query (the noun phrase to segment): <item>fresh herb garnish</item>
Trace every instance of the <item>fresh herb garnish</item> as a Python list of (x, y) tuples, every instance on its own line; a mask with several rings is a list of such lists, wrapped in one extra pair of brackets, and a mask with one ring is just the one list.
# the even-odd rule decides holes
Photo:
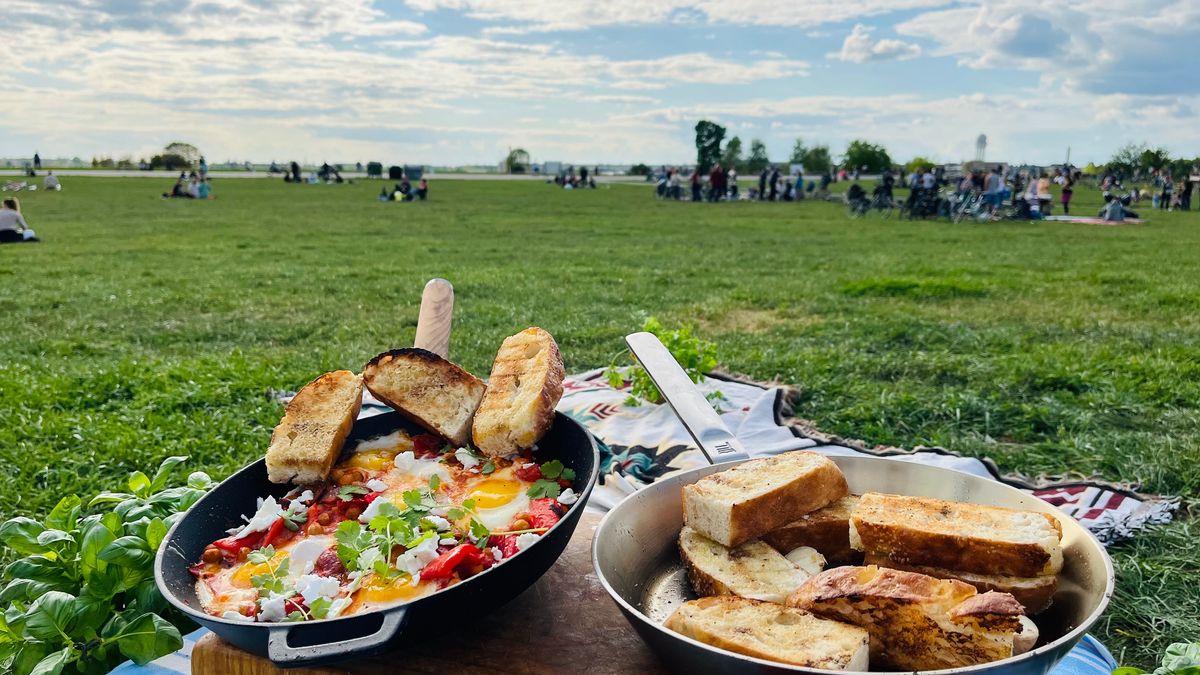
[(343, 501), (349, 501), (354, 500), (355, 496), (368, 494), (370, 491), (364, 487), (356, 485), (344, 485), (339, 488), (338, 494), (338, 498)]
[(308, 511), (302, 504), (297, 501), (293, 501), (289, 503), (288, 509), (281, 514), (285, 527), (291, 531), (295, 532), (300, 529), (300, 525), (308, 521)]
[(565, 467), (561, 461), (556, 459), (545, 463), (540, 466), (542, 476), (547, 479), (556, 479), (573, 480), (576, 474), (573, 469)]
[(557, 481), (544, 479), (536, 480), (527, 491), (527, 495), (532, 498), (557, 498), (562, 491)]
[(441, 480), (439, 475), (435, 474), (431, 476), (429, 484), (429, 490), (433, 492), (437, 491), (441, 484)]
[(251, 576), (251, 584), (260, 591), (260, 596), (265, 597), (269, 594), (280, 594), (284, 592), (287, 586), (290, 557), (284, 556), (277, 565), (273, 564), (275, 553), (273, 546), (268, 546), (253, 552), (248, 559), (255, 564), (266, 564), (269, 572)]
[(494, 462), (489, 460), (482, 465), (481, 469), (481, 473), (485, 475), (490, 474), (494, 472), (496, 468)]

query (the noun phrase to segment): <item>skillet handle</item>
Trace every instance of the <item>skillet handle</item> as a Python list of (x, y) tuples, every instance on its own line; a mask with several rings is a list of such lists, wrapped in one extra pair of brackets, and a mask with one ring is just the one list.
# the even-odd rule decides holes
[(315, 665), (359, 654), (368, 653), (383, 647), (399, 633), (407, 622), (407, 608), (398, 608), (387, 611), (383, 616), (383, 624), (374, 634), (322, 644), (300, 647), (291, 647), (288, 643), (288, 637), (293, 628), (304, 624), (291, 623), (271, 628), (268, 638), (268, 657), (272, 662), (285, 667)]
[(626, 341), (632, 352), (695, 441), (710, 463), (717, 464), (748, 459), (748, 455), (741, 443), (729, 429), (668, 350), (655, 335), (647, 332), (640, 332), (626, 336)]

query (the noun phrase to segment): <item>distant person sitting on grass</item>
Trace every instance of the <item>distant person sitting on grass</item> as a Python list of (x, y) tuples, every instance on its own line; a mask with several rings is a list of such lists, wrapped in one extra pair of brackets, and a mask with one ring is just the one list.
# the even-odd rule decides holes
[(1127, 207), (1127, 203), (1123, 199), (1115, 197), (1113, 194), (1106, 192), (1104, 195), (1105, 205), (1098, 211), (1098, 217), (1109, 222), (1122, 222), (1127, 218), (1139, 218), (1138, 214)]
[(29, 227), (20, 211), (19, 202), (14, 198), (5, 198), (0, 205), (0, 243), (10, 243), (33, 242), (38, 241), (34, 231)]
[(54, 176), (52, 171), (49, 171), (43, 181), (43, 189), (49, 191), (61, 191), (61, 185), (57, 176)]
[(425, 178), (421, 178), (418, 184), (418, 187), (416, 191), (417, 198), (422, 201), (426, 201), (428, 194), (428, 183)]
[(197, 199), (213, 199), (212, 190), (210, 179), (204, 178), (199, 180), (197, 187)]
[(181, 176), (177, 180), (171, 190), (171, 191), (163, 193), (162, 198), (189, 198), (190, 196), (185, 185), (185, 179)]

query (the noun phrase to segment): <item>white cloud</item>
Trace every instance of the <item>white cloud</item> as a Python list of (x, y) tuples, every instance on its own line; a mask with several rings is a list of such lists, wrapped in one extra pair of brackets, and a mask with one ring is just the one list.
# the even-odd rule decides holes
[(870, 61), (883, 60), (903, 60), (915, 58), (921, 54), (920, 46), (894, 39), (873, 39), (871, 35), (873, 29), (861, 24), (856, 24), (844, 40), (840, 52), (826, 54), (828, 58), (862, 64)]
[(485, 29), (491, 35), (554, 31), (578, 31), (590, 28), (619, 25), (647, 25), (671, 22), (690, 22), (697, 19), (716, 25), (804, 26), (838, 22), (904, 10), (926, 9), (950, 4), (950, 0), (860, 0), (853, 2), (838, 0), (808, 0), (801, 2), (780, 2), (774, 0), (658, 0), (651, 2), (640, 0), (609, 0), (605, 2), (561, 2), (557, 0), (407, 0), (408, 6), (420, 11), (447, 10), (457, 11), (475, 19), (506, 24)]

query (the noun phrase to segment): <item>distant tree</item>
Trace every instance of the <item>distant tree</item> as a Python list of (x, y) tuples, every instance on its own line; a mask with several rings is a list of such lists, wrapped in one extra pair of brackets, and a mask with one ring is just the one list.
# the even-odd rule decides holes
[(150, 169), (178, 170), (190, 168), (193, 164), (185, 157), (177, 154), (164, 152), (163, 154), (153, 156), (150, 161)]
[(197, 162), (201, 156), (200, 151), (193, 145), (189, 143), (178, 141), (173, 141), (164, 147), (164, 155), (175, 155), (182, 158), (187, 162), (189, 166)]
[(1143, 150), (1139, 157), (1138, 165), (1136, 171), (1140, 174), (1147, 174), (1151, 171), (1157, 169), (1167, 167), (1171, 164), (1171, 159), (1168, 151), (1164, 148), (1148, 148)]
[(697, 166), (702, 173), (709, 171), (712, 166), (720, 161), (721, 155), (721, 144), (724, 138), (726, 131), (725, 127), (708, 120), (700, 120), (695, 127), (695, 143), (697, 150)]
[(727, 168), (735, 168), (742, 165), (743, 161), (742, 152), (742, 140), (737, 136), (733, 136), (727, 143), (720, 160), (722, 165)]
[(885, 148), (880, 145), (876, 145), (857, 138), (848, 145), (844, 158), (844, 166), (853, 169), (862, 169), (869, 173), (878, 173), (889, 169), (893, 163)]
[(1197, 174), (1200, 166), (1200, 158), (1188, 159), (1179, 158), (1171, 161), (1169, 167), (1171, 175), (1177, 178), (1186, 177)]
[(770, 164), (770, 162), (765, 145), (760, 139), (753, 139), (751, 143), (749, 156), (746, 162), (746, 168), (751, 173), (759, 173)]
[(932, 161), (922, 156), (917, 156), (905, 164), (905, 169), (910, 173), (918, 171), (931, 171), (935, 165)]
[(807, 150), (801, 138), (797, 138), (794, 143), (792, 151), (788, 161), (793, 164), (804, 164), (804, 161)]
[(1139, 168), (1143, 154), (1149, 149), (1145, 143), (1139, 144), (1129, 143), (1117, 149), (1104, 168), (1109, 172), (1122, 174), (1128, 177), (1133, 177)]
[(832, 162), (828, 146), (822, 145), (818, 145), (806, 148), (800, 162), (806, 172), (810, 173), (823, 174), (832, 170)]
[(650, 176), (653, 170), (647, 165), (643, 163), (639, 163), (630, 167), (629, 172), (628, 170), (629, 175), (642, 176)]
[(504, 161), (504, 166), (506, 173), (513, 174), (522, 174), (528, 171), (530, 164), (530, 157), (528, 152), (521, 148), (511, 149)]
[(1096, 165), (1095, 163), (1090, 162), (1081, 170), (1083, 174), (1087, 175), (1094, 176), (1100, 173), (1102, 168)]

